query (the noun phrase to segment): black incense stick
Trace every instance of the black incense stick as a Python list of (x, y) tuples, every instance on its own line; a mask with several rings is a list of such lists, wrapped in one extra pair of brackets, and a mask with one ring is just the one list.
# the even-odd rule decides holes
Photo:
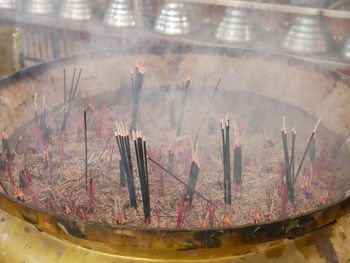
[(282, 139), (283, 145), (284, 154), (285, 162), (285, 167), (286, 183), (287, 187), (288, 197), (291, 202), (294, 202), (294, 186), (292, 182), (290, 164), (289, 153), (288, 148), (287, 133), (285, 123), (285, 118), (283, 115), (283, 126), (281, 130)]
[(224, 181), (224, 198), (225, 204), (231, 204), (232, 202), (231, 189), (231, 179), (230, 158), (230, 152), (229, 125), (229, 121), (227, 117), (225, 123), (222, 119), (221, 124), (222, 143), (223, 157)]
[(118, 124), (117, 122), (117, 129), (115, 133), (115, 135), (117, 142), (119, 150), (123, 163), (124, 171), (125, 171), (128, 190), (129, 191), (130, 205), (136, 209), (137, 207), (136, 196), (134, 180), (132, 164), (131, 155), (131, 151), (130, 147), (129, 136), (123, 124)]
[(305, 150), (302, 157), (301, 161), (297, 170), (296, 175), (294, 181), (294, 186), (296, 182), (302, 167), (304, 161), (309, 149), (311, 142), (315, 135), (316, 131), (317, 128), (321, 120), (322, 119), (318, 119), (318, 120), (310, 136)]
[(315, 137), (313, 137), (310, 142), (309, 153), (309, 158), (311, 162), (315, 161), (316, 159), (316, 141)]
[(199, 173), (199, 165), (194, 161), (192, 161), (191, 166), (189, 178), (188, 185), (190, 187), (187, 187), (186, 196), (190, 203), (191, 204), (192, 204), (193, 198), (194, 193), (195, 195), (195, 189)]
[(145, 222), (150, 223), (150, 215), (151, 211), (150, 206), (150, 201), (149, 190), (148, 179), (147, 156), (146, 142), (144, 138), (143, 139), (140, 131), (135, 133), (133, 130), (133, 135), (135, 150), (136, 153), (138, 170), (141, 189), (142, 198), (144, 214), (145, 218)]
[(86, 110), (84, 110), (84, 135), (85, 151), (85, 177), (86, 191), (88, 191), (88, 161), (87, 156), (88, 152), (87, 143), (87, 129), (86, 114)]
[(235, 184), (240, 185), (242, 182), (242, 146), (240, 145), (235, 145), (234, 150), (234, 176)]
[[(76, 69), (74, 69), (72, 82), (69, 96), (68, 100), (68, 104), (66, 108), (64, 113), (63, 120), (61, 128), (61, 133), (64, 132), (69, 117), (72, 104), (74, 100), (75, 96), (77, 92), (78, 86), (80, 80), (82, 69), (80, 69), (76, 83), (75, 81)], [(74, 84), (75, 82), (75, 86)]]
[(296, 135), (296, 131), (294, 128), (292, 131), (292, 146), (290, 160), (290, 173), (292, 181), (293, 186), (294, 185), (295, 169), (295, 147)]
[[(189, 188), (191, 188), (191, 186), (190, 186), (183, 181), (174, 174), (165, 168), (159, 163), (152, 158), (150, 157), (148, 157), (148, 161), (149, 160), (172, 177), (180, 183), (185, 186)], [(207, 198), (198, 192), (194, 189), (192, 187), (193, 192), (196, 194), (201, 198), (211, 204), (213, 203)]]
[(126, 185), (125, 172), (123, 164), (123, 162), (120, 158), (119, 162), (119, 166), (120, 180), (120, 185), (123, 187), (127, 186)]

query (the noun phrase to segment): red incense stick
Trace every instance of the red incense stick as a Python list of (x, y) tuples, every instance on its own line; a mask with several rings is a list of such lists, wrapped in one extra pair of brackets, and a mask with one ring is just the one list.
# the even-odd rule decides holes
[(176, 226), (177, 228), (181, 227), (184, 221), (185, 215), (184, 210), (186, 198), (185, 197), (181, 197), (180, 199), (178, 213), (177, 222)]

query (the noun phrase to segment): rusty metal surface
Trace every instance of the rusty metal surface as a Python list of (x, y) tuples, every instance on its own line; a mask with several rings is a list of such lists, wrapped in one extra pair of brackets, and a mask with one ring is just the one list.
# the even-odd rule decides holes
[[(202, 230), (173, 230), (141, 229), (88, 223), (58, 216), (50, 215), (41, 210), (23, 206), (15, 201), (8, 198), (0, 194), (0, 208), (14, 216), (30, 223), (42, 231), (49, 234), (87, 248), (91, 248), (109, 253), (120, 252), (121, 248), (133, 249), (133, 255), (137, 254), (140, 256), (149, 256), (153, 253), (152, 249), (158, 249), (158, 256), (161, 256), (163, 251), (166, 255), (169, 251), (194, 250), (212, 248), (220, 248), (222, 252), (226, 251), (227, 255), (238, 255), (249, 252), (257, 245), (265, 242), (274, 241), (286, 238), (295, 238), (334, 223), (350, 211), (350, 199), (343, 200), (337, 204), (330, 206), (318, 211), (286, 220), (257, 225), (251, 225), (221, 229), (221, 228)], [(206, 250), (203, 250), (203, 255), (207, 254)], [(197, 253), (199, 257), (202, 253)]]

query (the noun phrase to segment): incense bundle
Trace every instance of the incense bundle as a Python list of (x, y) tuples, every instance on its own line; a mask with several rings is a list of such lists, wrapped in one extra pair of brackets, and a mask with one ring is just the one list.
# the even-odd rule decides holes
[(181, 109), (180, 114), (177, 128), (176, 135), (179, 136), (180, 136), (182, 131), (182, 127), (184, 112), (184, 110), (186, 103), (188, 95), (188, 91), (191, 79), (189, 78), (188, 78), (183, 82), (182, 89), (182, 93), (180, 111)]
[(136, 127), (136, 124), (139, 107), (140, 101), (141, 91), (143, 84), (143, 79), (145, 71), (143, 71), (140, 67), (136, 65), (135, 68), (135, 79), (133, 79), (133, 73), (131, 73), (132, 91), (133, 104), (132, 115), (132, 120), (130, 129), (135, 131)]
[(129, 135), (125, 128), (123, 124), (118, 124), (117, 122), (117, 129), (115, 132), (115, 136), (118, 146), (124, 169), (126, 175), (127, 187), (128, 187), (130, 203), (131, 207), (137, 208), (136, 197), (134, 180), (132, 164), (131, 155), (130, 143), (129, 139)]
[(294, 202), (294, 187), (291, 174), (291, 169), (289, 157), (288, 146), (287, 137), (287, 133), (285, 125), (285, 120), (283, 116), (283, 126), (281, 129), (282, 140), (284, 153), (285, 165), (285, 170), (286, 182), (288, 199), (292, 202)]
[(195, 189), (198, 178), (199, 172), (199, 166), (197, 162), (196, 161), (192, 161), (191, 166), (188, 183), (188, 186), (186, 192), (186, 197), (190, 204), (192, 204), (193, 196), (195, 192)]
[(151, 210), (150, 205), (149, 186), (148, 181), (148, 177), (147, 154), (146, 141), (144, 138), (143, 139), (140, 131), (136, 132), (136, 133), (133, 131), (134, 144), (136, 153), (138, 170), (141, 189), (142, 198), (144, 215), (146, 223), (150, 223), (151, 219), (150, 216)]
[(226, 118), (225, 124), (223, 120), (221, 122), (222, 145), (222, 153), (223, 159), (222, 157), (223, 162), (224, 176), (224, 200), (225, 204), (230, 204), (232, 203), (231, 190), (231, 179), (230, 158), (230, 147), (229, 124), (229, 120)]
[(123, 187), (127, 186), (126, 185), (126, 181), (125, 170), (124, 168), (122, 159), (120, 159), (119, 161), (119, 165), (120, 181), (120, 185)]

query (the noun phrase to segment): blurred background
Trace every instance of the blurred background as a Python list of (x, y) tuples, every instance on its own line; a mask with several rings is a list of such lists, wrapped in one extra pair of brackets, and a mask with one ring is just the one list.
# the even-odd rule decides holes
[(94, 51), (156, 45), (175, 45), (179, 44), (195, 46), (226, 47), (238, 47), (263, 51), (286, 54), (346, 72), (350, 67), (350, 0), (266, 0), (252, 1), (220, 0), (187, 0), (181, 1), (143, 0), (0, 0), (1, 51), (0, 58), (2, 76), (20, 68), (56, 58)]

